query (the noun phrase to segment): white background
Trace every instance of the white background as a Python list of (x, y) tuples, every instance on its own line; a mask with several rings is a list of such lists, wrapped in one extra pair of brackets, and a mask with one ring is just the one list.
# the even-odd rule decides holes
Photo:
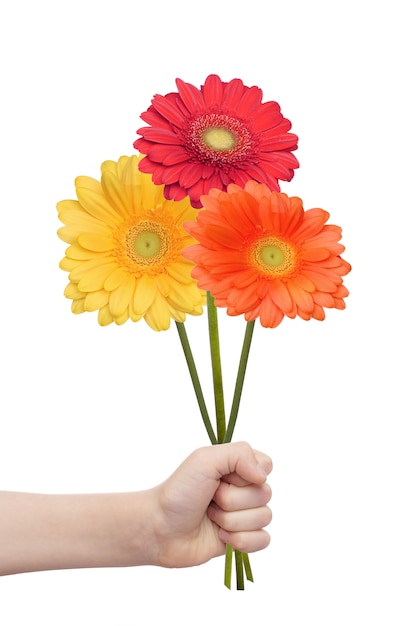
[[(176, 76), (199, 86), (211, 72), (227, 81), (235, 77), (263, 89), (265, 100), (278, 100), (300, 139), (297, 155), (301, 165), (292, 182), (281, 185), (284, 192), (302, 197), (307, 209), (318, 205), (332, 213), (330, 222), (343, 226), (344, 256), (354, 268), (344, 281), (351, 293), (345, 311), (330, 311), (324, 322), (286, 320), (274, 331), (256, 326), (235, 438), (244, 439), (273, 456), (271, 546), (251, 558), (256, 581), (243, 592), (228, 591), (222, 586), (223, 559), (187, 571), (141, 568), (36, 573), (0, 578), (0, 623), (5, 626), (96, 626), (130, 626), (176, 622), (187, 625), (272, 623), (284, 626), (417, 626), (417, 562), (415, 342), (415, 183), (416, 159), (415, 36), (411, 2), (249, 1), (174, 2), (106, 1), (38, 2), (4, 4), (0, 16), (1, 61), (1, 302), (0, 489), (55, 493), (125, 491), (150, 487), (166, 477), (192, 449), (209, 443), (199, 416), (175, 328), (158, 335), (143, 322), (100, 328), (95, 314), (73, 315), (63, 293), (68, 278), (58, 267), (66, 246), (57, 237), (56, 201), (75, 197), (73, 181), (78, 174), (98, 177), (101, 161), (132, 153), (140, 116), (154, 94), (174, 91)], [(244, 326), (242, 320), (220, 317), (227, 399), (229, 403)], [(211, 397), (205, 317), (187, 322), (207, 396)]]

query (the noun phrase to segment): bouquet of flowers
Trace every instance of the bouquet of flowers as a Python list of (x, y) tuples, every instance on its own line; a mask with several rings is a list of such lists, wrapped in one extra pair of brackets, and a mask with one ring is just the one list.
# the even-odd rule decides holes
[[(177, 78), (177, 92), (156, 96), (141, 118), (148, 125), (140, 128), (134, 146), (138, 154), (102, 163), (100, 181), (82, 175), (75, 180), (77, 200), (63, 200), (57, 204), (59, 218), (64, 225), (57, 233), (69, 245), (59, 266), (69, 274), (64, 296), (72, 300), (72, 313), (98, 311), (98, 321), (102, 326), (144, 319), (153, 331), (167, 330), (175, 322), (206, 431), (213, 445), (231, 442), (237, 418), (255, 321), (265, 328), (276, 328), (285, 317), (324, 320), (326, 308), (344, 309), (348, 293), (342, 278), (352, 269), (342, 257), (341, 228), (327, 223), (330, 214), (321, 208), (304, 209), (301, 198), (280, 192), (279, 180), (290, 181), (299, 165), (294, 153), (298, 141), (277, 102), (262, 102), (262, 89), (245, 86), (239, 78), (224, 83), (217, 75), (209, 75), (200, 89)], [(226, 416), (223, 389), (217, 307), (225, 308), (229, 316), (244, 316), (246, 326), (230, 414)], [(186, 315), (201, 315), (207, 311), (215, 406), (215, 420), (209, 416), (186, 330)], [(230, 589), (233, 557), (236, 565), (237, 589), (244, 589), (244, 579), (253, 580), (248, 555), (226, 547), (225, 583)]]

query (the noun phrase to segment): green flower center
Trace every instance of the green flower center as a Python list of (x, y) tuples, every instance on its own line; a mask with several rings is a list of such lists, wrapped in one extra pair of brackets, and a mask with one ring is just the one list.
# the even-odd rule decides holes
[(210, 127), (203, 133), (202, 138), (203, 142), (211, 149), (217, 151), (227, 151), (232, 150), (236, 145), (237, 141), (235, 135), (226, 128), (218, 127)]
[(297, 263), (297, 253), (295, 248), (290, 244), (275, 237), (268, 238), (259, 240), (254, 243), (249, 252), (249, 258), (252, 266), (259, 270), (264, 274), (271, 275), (289, 275), (294, 269)]
[(279, 267), (285, 260), (285, 254), (280, 246), (273, 245), (266, 245), (261, 248), (260, 253), (260, 257), (263, 263), (275, 267)]
[(137, 254), (140, 257), (147, 259), (154, 257), (158, 254), (161, 247), (161, 240), (158, 234), (154, 232), (149, 231), (145, 231), (140, 233), (134, 240), (134, 247)]

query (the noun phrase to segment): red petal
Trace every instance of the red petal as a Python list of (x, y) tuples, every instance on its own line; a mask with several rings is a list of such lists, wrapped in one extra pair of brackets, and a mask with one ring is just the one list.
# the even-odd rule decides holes
[[(149, 174), (154, 174), (155, 170), (157, 170), (158, 166), (153, 163), (148, 157), (145, 157), (139, 161), (138, 168), (141, 172)], [(159, 166), (160, 172), (161, 174), (164, 170), (164, 167)]]
[(174, 132), (163, 129), (163, 128), (147, 127), (140, 129), (144, 138), (149, 141), (153, 141), (153, 142), (170, 144), (171, 145), (180, 144), (180, 140), (178, 136)]
[(152, 101), (154, 108), (164, 117), (172, 123), (178, 127), (182, 127), (184, 123), (184, 117), (178, 109), (168, 98), (162, 96), (156, 95)]
[[(172, 125), (169, 121), (159, 114), (153, 106), (150, 106), (147, 111), (141, 114), (140, 118), (144, 121), (151, 126), (164, 127), (167, 129), (171, 129)], [(139, 129), (138, 134), (140, 133), (142, 129)]]
[(164, 194), (165, 198), (170, 199), (177, 201), (184, 199), (188, 195), (185, 189), (181, 187), (178, 183), (173, 183), (175, 184), (166, 185), (164, 189)]
[(280, 155), (276, 155), (276, 160), (269, 162), (265, 160), (262, 161), (263, 170), (268, 173), (275, 178), (282, 180), (286, 180), (290, 176), (292, 171), (278, 160)]
[(261, 137), (260, 146), (260, 150), (264, 151), (269, 152), (273, 150), (296, 150), (298, 146), (297, 145), (298, 137), (289, 133), (287, 134), (282, 134), (278, 133), (273, 135), (272, 134), (268, 135), (264, 134)]
[[(279, 191), (280, 189), (278, 184), (276, 178), (274, 178), (267, 172), (262, 168), (256, 165), (252, 164), (244, 168), (247, 174), (252, 178), (259, 182), (265, 183), (269, 187), (271, 191)], [(288, 180), (287, 176), (284, 180)]]
[(164, 170), (161, 179), (162, 184), (169, 184), (178, 183), (180, 175), (185, 166), (183, 162), (178, 164), (175, 164), (170, 166), (164, 167)]
[(189, 155), (184, 149), (180, 147), (172, 149), (172, 148), (162, 144), (153, 144), (151, 148), (148, 150), (147, 154), (151, 160), (161, 163), (166, 166), (175, 165), (179, 163), (183, 163), (189, 159)]
[(259, 106), (261, 102), (262, 98), (262, 91), (257, 87), (253, 87), (249, 88), (246, 88), (246, 90), (237, 106), (236, 112), (238, 116), (245, 117), (250, 117), (253, 113)]
[(179, 184), (187, 188), (195, 184), (201, 177), (201, 170), (202, 168), (200, 164), (189, 163), (187, 167), (181, 172), (179, 179)]
[(202, 86), (202, 91), (205, 101), (207, 107), (214, 105), (221, 105), (223, 98), (223, 84), (219, 77), (215, 74), (208, 76), (203, 87)]
[(223, 105), (225, 108), (231, 112), (235, 111), (237, 107), (241, 100), (243, 94), (246, 89), (240, 79), (234, 79), (228, 83), (224, 86)]
[(256, 116), (253, 121), (253, 128), (255, 132), (263, 132), (276, 126), (281, 122), (283, 116), (281, 114), (279, 105), (275, 102), (268, 102), (260, 105), (258, 112)]
[(147, 154), (149, 149), (153, 144), (153, 142), (151, 142), (147, 141), (142, 138), (138, 138), (133, 144), (133, 147), (137, 150), (142, 154)]
[(192, 85), (184, 82), (180, 79), (176, 79), (176, 84), (178, 89), (179, 95), (181, 99), (187, 108), (189, 112), (193, 113), (197, 110), (204, 110), (206, 109), (203, 97), (201, 91)]

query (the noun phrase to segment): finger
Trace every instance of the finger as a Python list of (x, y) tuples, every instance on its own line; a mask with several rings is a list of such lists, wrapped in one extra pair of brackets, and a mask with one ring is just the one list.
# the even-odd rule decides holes
[(213, 499), (218, 506), (225, 511), (237, 511), (266, 505), (270, 500), (272, 496), (272, 492), (270, 486), (266, 483), (259, 485), (249, 485), (244, 487), (240, 487), (221, 481)]
[(249, 532), (229, 532), (223, 529), (219, 529), (219, 538), (226, 544), (232, 547), (233, 549), (248, 553), (254, 552), (262, 550), (268, 546), (270, 542), (270, 536), (268, 532), (262, 529), (260, 530)]
[(270, 523), (272, 519), (272, 514), (271, 509), (267, 506), (260, 506), (260, 507), (236, 511), (225, 511), (219, 507), (213, 502), (209, 507), (207, 511), (208, 517), (220, 527), (230, 532), (253, 531), (262, 529)]
[(260, 484), (265, 481), (267, 476), (272, 470), (272, 461), (270, 457), (263, 453), (252, 449), (246, 442), (238, 442), (234, 443), (217, 445), (211, 448), (217, 456), (218, 460), (217, 467), (221, 474), (219, 478), (237, 486), (243, 486), (252, 483)]
[(258, 463), (263, 469), (267, 475), (269, 475), (273, 469), (273, 465), (272, 460), (269, 456), (262, 452), (255, 450), (254, 452)]
[[(262, 469), (266, 475), (269, 475), (273, 467), (271, 458), (267, 455), (259, 451), (254, 450), (254, 454), (258, 464)], [(239, 487), (244, 486), (251, 483), (248, 481), (243, 479), (240, 475), (235, 472), (224, 476), (223, 475), (222, 481), (235, 485)]]

